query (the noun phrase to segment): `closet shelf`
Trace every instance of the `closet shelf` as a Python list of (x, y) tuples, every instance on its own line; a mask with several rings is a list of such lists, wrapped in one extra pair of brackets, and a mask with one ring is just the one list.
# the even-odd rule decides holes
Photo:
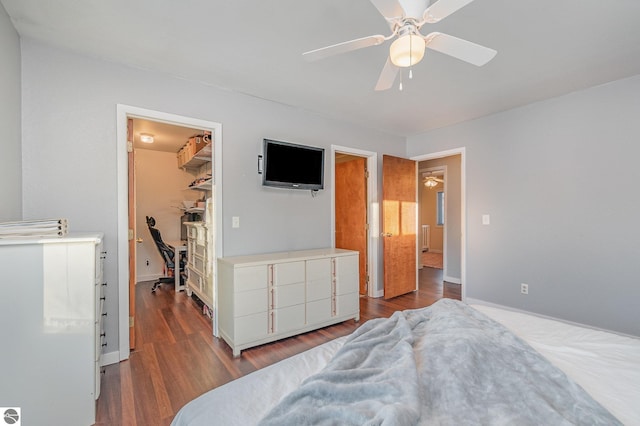
[[(209, 143), (199, 150), (193, 156), (183, 163), (182, 164), (179, 157), (179, 167), (192, 169), (197, 168), (203, 165), (203, 164), (211, 162), (212, 156), (212, 150), (213, 144)], [(180, 157), (180, 154), (177, 155)]]
[(190, 186), (187, 188), (194, 190), (212, 190), (212, 180), (211, 178), (199, 183)]

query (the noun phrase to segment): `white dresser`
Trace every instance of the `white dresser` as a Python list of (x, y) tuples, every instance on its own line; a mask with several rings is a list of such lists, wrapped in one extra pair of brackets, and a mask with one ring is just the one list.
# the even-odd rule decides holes
[(104, 335), (102, 327), (104, 296), (102, 234), (74, 234), (60, 238), (36, 238), (0, 239), (0, 295), (0, 364), (2, 373), (0, 380), (0, 405), (7, 407), (20, 407), (22, 424), (37, 425), (46, 424), (90, 425), (95, 423), (96, 400), (100, 391), (100, 360)]
[(359, 320), (359, 277), (358, 252), (339, 249), (320, 249), (248, 256), (218, 258), (219, 335), (232, 347), (234, 356), (239, 356), (241, 350), (298, 334), (350, 319)]

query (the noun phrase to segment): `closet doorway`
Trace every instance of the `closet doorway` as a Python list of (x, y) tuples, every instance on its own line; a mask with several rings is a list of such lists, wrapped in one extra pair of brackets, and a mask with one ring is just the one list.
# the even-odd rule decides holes
[[(155, 223), (154, 227), (159, 231), (163, 242), (173, 247), (182, 247), (186, 238), (186, 228), (181, 222), (204, 221), (204, 207), (198, 206), (199, 202), (203, 204), (210, 195), (208, 190), (200, 191), (189, 189), (196, 177), (211, 173), (211, 163), (212, 157), (209, 151), (203, 153), (195, 162), (193, 167), (180, 167), (177, 154), (191, 137), (204, 134), (205, 130), (171, 124), (140, 118), (129, 118), (128, 129), (134, 150), (128, 154), (135, 160), (129, 162), (129, 223), (134, 235), (135, 243), (131, 242), (129, 247), (130, 257), (129, 279), (130, 283), (129, 317), (131, 323), (135, 325), (135, 287), (139, 282), (155, 280), (168, 275), (165, 262), (154, 241), (147, 224), (147, 217), (153, 218)], [(136, 344), (135, 328), (130, 326), (130, 349), (134, 348)], [(167, 290), (168, 284), (159, 286), (159, 291)], [(179, 286), (180, 278), (176, 276), (176, 281)]]
[[(212, 211), (211, 224), (212, 239), (216, 256), (222, 256), (222, 232), (215, 232), (222, 229), (221, 206), (221, 191), (216, 189), (216, 185), (222, 181), (222, 129), (220, 124), (213, 122), (130, 106), (118, 104), (117, 109), (118, 198), (118, 281), (119, 305), (118, 316), (119, 348), (118, 353), (107, 354), (105, 364), (111, 363), (128, 359), (131, 347), (135, 344), (135, 336), (133, 332), (135, 324), (135, 296), (132, 295), (136, 279), (136, 266), (142, 261), (146, 268), (146, 258), (136, 260), (136, 234), (146, 235), (142, 229), (136, 230), (136, 225), (135, 170), (135, 152), (133, 148), (136, 137), (142, 132), (134, 128), (130, 129), (129, 124), (138, 120), (138, 124), (148, 121), (178, 127), (202, 130), (210, 132), (213, 141), (212, 182), (211, 198), (215, 207)], [(217, 310), (214, 306), (212, 326), (213, 334), (217, 333), (216, 327), (217, 323), (216, 318)], [(214, 275), (214, 295), (215, 293), (215, 273)], [(176, 199), (176, 205), (182, 199)], [(177, 157), (175, 166), (177, 169)]]

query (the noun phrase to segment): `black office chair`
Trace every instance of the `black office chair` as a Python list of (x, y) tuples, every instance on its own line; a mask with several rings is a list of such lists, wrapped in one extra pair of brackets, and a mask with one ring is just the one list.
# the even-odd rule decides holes
[(146, 216), (147, 225), (154, 241), (165, 263), (168, 276), (160, 277), (154, 284), (151, 290), (153, 294), (159, 286), (164, 283), (175, 283), (175, 278), (168, 272), (173, 270), (173, 274), (180, 273), (180, 282), (183, 286), (185, 277), (184, 269), (185, 265), (184, 257), (181, 252), (178, 271), (176, 271), (174, 260), (174, 250), (169, 246), (163, 242), (160, 231), (155, 228), (156, 221), (153, 217)]

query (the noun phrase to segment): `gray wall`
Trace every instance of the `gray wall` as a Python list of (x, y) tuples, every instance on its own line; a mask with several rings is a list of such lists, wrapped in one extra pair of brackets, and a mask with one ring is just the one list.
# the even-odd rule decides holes
[[(408, 152), (410, 156), (465, 146), (467, 177), (467, 268), (466, 297), (477, 299), (634, 335), (640, 335), (640, 315), (637, 307), (640, 296), (640, 191), (637, 186), (640, 181), (640, 150), (638, 118), (640, 114), (640, 75), (458, 125), (440, 129), (408, 139)], [(520, 294), (520, 283), (529, 283), (529, 296)], [(491, 214), (491, 225), (483, 226), (481, 220), (483, 214)]]
[[(356, 127), (279, 104), (161, 74), (131, 68), (65, 52), (28, 40), (23, 40), (23, 97), (24, 217), (68, 217), (72, 231), (104, 231), (107, 256), (105, 267), (106, 277), (111, 284), (107, 291), (107, 311), (115, 313), (107, 319), (108, 352), (117, 351), (117, 249), (116, 104), (123, 104), (222, 123), (223, 143), (223, 250), (225, 256), (244, 254), (325, 247), (330, 245), (330, 190), (321, 191), (315, 199), (306, 191), (283, 190), (263, 188), (257, 170), (257, 155), (261, 153), (263, 137), (324, 147), (329, 153), (331, 144), (403, 156), (405, 148), (403, 139)], [(240, 216), (240, 229), (231, 229), (232, 216)], [(331, 188), (327, 159), (325, 186)]]
[(18, 220), (22, 218), (22, 198), (21, 131), (21, 65), (20, 40), (2, 4), (0, 4), (0, 140), (0, 169), (2, 173), (0, 180), (0, 221)]

